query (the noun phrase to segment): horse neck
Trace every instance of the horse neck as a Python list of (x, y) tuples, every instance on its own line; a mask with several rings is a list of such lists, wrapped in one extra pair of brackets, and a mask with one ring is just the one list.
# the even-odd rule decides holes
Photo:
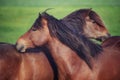
[(71, 75), (78, 74), (78, 72), (81, 73), (79, 72), (81, 68), (83, 69), (84, 67), (87, 71), (88, 68), (90, 70), (86, 63), (81, 59), (76, 55), (78, 54), (74, 54), (76, 53), (68, 47), (63, 44), (58, 40), (57, 39), (53, 39), (49, 42), (48, 43), (47, 48), (49, 49), (51, 54), (56, 62), (56, 63), (58, 67), (59, 74), (63, 74), (59, 76), (61, 76), (65, 78), (65, 80), (67, 75), (67, 79), (71, 79)]

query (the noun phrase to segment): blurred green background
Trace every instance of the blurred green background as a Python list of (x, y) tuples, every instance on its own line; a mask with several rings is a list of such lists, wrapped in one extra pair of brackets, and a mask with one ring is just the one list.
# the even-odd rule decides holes
[(0, 42), (2, 42), (15, 43), (19, 36), (26, 32), (31, 26), (37, 17), (39, 12), (41, 12), (47, 9), (48, 8), (55, 8), (47, 12), (53, 15), (59, 19), (62, 18), (67, 15), (73, 11), (78, 10), (76, 9), (87, 8), (91, 8), (100, 15), (110, 33), (114, 36), (115, 35), (119, 35), (120, 37), (120, 25), (119, 27), (120, 21), (120, 0), (0, 0)]

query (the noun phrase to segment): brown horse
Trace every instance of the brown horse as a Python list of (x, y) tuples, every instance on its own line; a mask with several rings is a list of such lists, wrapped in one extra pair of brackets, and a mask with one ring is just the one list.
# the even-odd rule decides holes
[[(52, 63), (55, 63), (53, 61), (51, 61), (50, 55), (48, 54), (48, 52), (47, 52), (45, 50), (43, 51), (43, 50), (41, 50), (41, 47), (39, 52), (36, 52), (36, 51), (35, 52), (33, 51), (32, 52), (29, 52), (29, 51), (23, 54), (21, 54), (14, 49), (14, 45), (11, 44), (7, 44), (8, 43), (0, 44), (0, 56), (2, 56), (4, 54), (4, 57), (8, 56), (8, 58), (10, 58), (12, 62), (9, 62), (9, 60), (5, 58), (5, 59), (4, 58), (2, 59), (4, 62), (3, 62), (5, 65), (2, 65), (0, 66), (1, 68), (0, 68), (1, 70), (0, 70), (0, 80), (2, 79), (3, 80), (3, 79), (15, 80), (17, 78), (17, 79), (22, 79), (22, 80), (25, 79), (25, 80), (28, 79), (29, 80), (29, 79), (36, 80), (39, 79), (39, 80), (48, 80), (49, 79), (49, 80), (53, 80), (53, 75), (54, 75), (54, 80), (57, 80), (57, 70), (56, 70), (56, 67), (55, 64)], [(68, 23), (69, 25), (73, 25), (73, 24), (75, 25), (81, 29), (79, 32), (81, 31), (83, 34), (85, 33), (86, 36), (88, 36), (88, 37), (91, 36), (90, 38), (98, 38), (102, 40), (103, 38), (107, 38), (108, 37), (108, 32), (101, 20), (102, 21), (99, 16), (97, 15), (97, 13), (94, 12), (95, 12), (90, 10), (90, 9), (81, 9), (81, 10), (78, 10), (70, 14), (71, 14), (67, 16), (61, 20), (64, 24), (67, 24)], [(88, 26), (86, 27), (85, 26), (83, 27), (83, 26), (79, 25), (80, 23), (76, 22), (78, 19), (77, 18), (81, 19), (79, 21), (81, 22), (82, 18), (84, 19), (85, 21), (82, 22), (86, 22), (86, 26)], [(98, 33), (92, 35), (91, 34), (86, 34), (86, 32), (88, 28), (87, 27), (88, 27), (92, 29), (89, 29), (89, 31), (94, 31), (94, 32), (98, 31), (99, 33), (101, 33), (101, 34), (98, 34)], [(33, 63), (31, 62), (31, 59), (35, 59), (34, 63), (38, 63), (38, 65), (32, 65)], [(29, 74), (26, 74), (26, 75), (22, 75), (21, 70), (24, 70), (24, 72), (28, 73), (29, 72)], [(40, 59), (41, 61), (39, 63), (38, 62), (36, 62), (38, 58), (38, 57), (42, 59)], [(25, 69), (28, 68), (27, 66), (28, 66), (28, 64), (26, 64), (27, 61), (29, 63), (29, 66), (32, 66), (32, 67), (29, 67), (29, 69)], [(5, 66), (5, 65), (8, 65), (11, 64), (10, 66), (13, 66), (9, 68), (7, 68), (7, 66)], [(38, 72), (33, 72), (33, 69), (35, 69), (35, 70), (39, 70), (39, 73)], [(51, 72), (51, 66), (52, 66), (54, 73), (54, 74), (53, 74), (53, 72)], [(33, 78), (33, 75), (36, 74), (36, 76), (35, 76), (36, 78)], [(5, 68), (5, 70), (6, 71), (5, 74), (3, 74), (4, 73), (4, 69), (3, 68)], [(24, 65), (24, 68), (18, 66), (23, 66)], [(73, 28), (74, 32), (75, 30), (74, 30), (75, 28)], [(101, 38), (98, 37), (103, 36)], [(12, 71), (16, 71), (16, 72), (12, 72)], [(72, 26), (71, 26), (71, 29), (72, 29)], [(31, 59), (29, 59), (29, 56)], [(50, 63), (47, 62), (50, 61)], [(43, 64), (43, 63), (46, 63), (46, 64)], [(44, 74), (43, 71), (45, 71)], [(102, 27), (101, 25), (103, 25)], [(98, 31), (99, 29), (100, 31)], [(17, 57), (16, 55), (18, 55)], [(18, 59), (17, 61), (16, 59)], [(14, 63), (14, 65), (12, 63)], [(47, 65), (47, 67), (45, 67)], [(46, 69), (47, 71), (45, 71)], [(16, 74), (16, 76), (14, 74)], [(41, 75), (40, 77), (39, 75)], [(20, 76), (19, 78), (18, 76)], [(50, 78), (49, 76), (51, 76)], [(45, 78), (46, 76), (47, 78)], [(73, 17), (74, 17), (74, 20)], [(1, 59), (0, 62), (1, 62)], [(47, 74), (50, 74), (50, 75)], [(48, 75), (48, 78), (47, 75)], [(83, 16), (81, 17), (81, 16)], [(71, 21), (70, 20), (71, 19)], [(70, 24), (70, 23), (72, 23)], [(79, 24), (77, 25), (77, 24)], [(95, 28), (97, 28), (95, 29)], [(82, 31), (82, 30), (84, 30)], [(95, 30), (97, 30), (95, 31)], [(103, 33), (103, 32), (105, 32)], [(39, 56), (37, 57), (37, 56)], [(47, 59), (47, 58), (49, 58)], [(42, 62), (44, 62), (42, 63)], [(10, 63), (8, 64), (8, 63)], [(50, 65), (50, 64), (52, 64)], [(13, 67), (15, 67), (13, 68)], [(40, 68), (38, 69), (38, 68)], [(14, 70), (14, 69), (16, 69)], [(30, 73), (32, 73), (30, 74)], [(5, 74), (7, 74), (5, 75)], [(15, 76), (13, 77), (13, 76)], [(42, 77), (42, 76), (44, 76)], [(69, 22), (70, 21), (70, 22)], [(93, 22), (94, 21), (94, 22)], [(79, 25), (79, 26), (78, 25)], [(86, 30), (85, 30), (86, 29)], [(103, 30), (102, 29), (103, 29)], [(91, 32), (92, 33), (92, 32)], [(46, 54), (47, 53), (47, 54)], [(14, 61), (14, 62), (13, 62)], [(19, 64), (18, 64), (19, 63)], [(43, 67), (42, 67), (43, 66)], [(42, 67), (42, 68), (41, 67)], [(42, 72), (41, 72), (42, 71)], [(4, 76), (3, 76), (4, 75)], [(31, 76), (30, 75), (31, 75)]]
[(109, 38), (104, 41), (103, 41), (101, 45), (104, 47), (109, 47), (110, 46), (119, 50), (120, 50), (120, 36), (113, 36)]
[(56, 79), (58, 78), (54, 77), (54, 73), (52, 68), (53, 64), (53, 59), (49, 56), (48, 52), (45, 51), (45, 53), (42, 48), (42, 52), (40, 47), (38, 51), (37, 47), (36, 49), (31, 49), (29, 50), (25, 53), (21, 54), (15, 50), (15, 46), (11, 44), (2, 43), (1, 45), (0, 43), (0, 80), (58, 80)]
[[(75, 32), (79, 32), (85, 35), (86, 37), (94, 39), (101, 41), (103, 41), (107, 38), (111, 36), (110, 35), (107, 29), (106, 28), (106, 27), (98, 14), (94, 11), (90, 9), (79, 9), (81, 10), (77, 10), (67, 16), (60, 20), (65, 24), (69, 27), (69, 28)], [(78, 27), (80, 28), (75, 28)], [(83, 24), (84, 23), (86, 24)], [(84, 26), (85, 25), (87, 26)]]
[(110, 47), (103, 48), (99, 45), (94, 43), (91, 41), (86, 37), (78, 32), (78, 34), (76, 31), (76, 34), (67, 26), (60, 21), (56, 19), (45, 12), (40, 15), (39, 16), (32, 27), (31, 27), (29, 31), (27, 32), (22, 36), (18, 39), (16, 47), (18, 51), (26, 51), (27, 48), (34, 48), (37, 46), (45, 46), (49, 50), (55, 61), (58, 67), (59, 75), (59, 80), (120, 80), (120, 63), (119, 65), (120, 57), (120, 52), (115, 50)]

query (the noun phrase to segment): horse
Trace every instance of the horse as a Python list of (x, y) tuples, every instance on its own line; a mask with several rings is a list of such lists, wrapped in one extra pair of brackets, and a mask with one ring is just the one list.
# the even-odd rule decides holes
[[(111, 36), (110, 35), (110, 34), (107, 29), (104, 23), (101, 18), (96, 12), (91, 9), (80, 9), (78, 10), (77, 10), (64, 17), (65, 18), (61, 19), (62, 22), (71, 28), (71, 30), (74, 30), (74, 32), (79, 32), (83, 34), (87, 37), (93, 39), (95, 39), (99, 41), (103, 41)], [(80, 27), (78, 28), (75, 27)], [(83, 24), (84, 23), (86, 24)], [(87, 26), (84, 26), (85, 25)]]
[[(41, 59), (41, 62), (47, 63), (48, 68), (47, 67), (45, 67), (46, 66), (46, 64), (44, 65), (44, 64), (40, 63), (37, 66), (41, 66), (41, 65), (44, 66), (44, 68), (41, 68), (39, 67), (39, 69), (35, 67), (36, 65), (33, 66), (33, 69), (36, 69), (37, 70), (37, 69), (40, 70), (40, 72), (42, 71), (42, 69), (44, 70), (44, 69), (48, 70), (48, 71), (45, 72), (44, 73), (41, 73), (42, 75), (41, 76), (37, 76), (37, 75), (39, 75), (39, 73), (36, 73), (36, 78), (30, 78), (34, 76), (30, 76), (28, 75), (24, 77), (24, 76), (22, 76), (20, 75), (21, 78), (20, 79), (23, 79), (24, 78), (24, 79), (32, 79), (32, 80), (36, 80), (38, 78), (39, 80), (44, 80), (45, 77), (43, 75), (46, 75), (47, 78), (47, 74), (50, 74), (47, 79), (49, 78), (49, 80), (53, 80), (53, 75), (54, 75), (54, 80), (57, 80), (57, 69), (56, 69), (55, 63), (53, 61), (51, 61), (50, 55), (48, 54), (48, 52), (46, 52), (46, 50), (43, 50), (40, 48), (40, 51), (39, 52), (37, 52), (36, 51), (34, 52), (34, 51), (30, 52), (28, 51), (25, 53), (24, 54), (21, 54), (20, 52), (18, 52), (15, 49), (13, 44), (8, 44), (8, 43), (0, 43), (0, 47), (1, 49), (0, 49), (0, 55), (4, 54), (4, 56), (7, 56), (7, 53), (9, 56), (12, 55), (13, 57), (16, 57), (16, 56), (14, 56), (14, 53), (15, 55), (19, 55), (20, 56), (20, 59), (19, 59), (19, 57), (18, 57), (18, 60), (22, 60), (22, 61), (20, 61), (20, 64), (17, 65), (17, 66), (23, 65), (23, 64), (21, 64), (23, 62), (23, 63), (26, 63), (22, 59), (24, 59), (25, 58), (25, 61), (27, 59), (29, 63), (32, 64), (29, 59), (23, 56), (26, 56), (27, 55), (28, 57), (31, 57), (33, 55), (37, 56), (37, 54), (40, 54), (40, 55), (38, 55), (39, 56), (39, 58), (43, 58)], [(69, 23), (70, 18), (71, 19), (71, 22), (72, 24), (69, 24), (72, 25), (74, 23), (76, 25), (78, 24), (79, 25), (80, 23), (77, 22), (77, 23), (75, 23), (78, 20), (77, 18), (79, 17), (80, 20), (79, 21), (83, 20), (79, 16), (82, 16), (83, 19), (86, 20), (84, 22), (86, 22), (86, 26), (88, 26), (94, 30), (91, 30), (89, 29), (89, 31), (94, 31), (95, 30), (95, 26), (97, 29), (96, 30), (99, 29), (100, 30), (103, 29), (105, 31), (104, 34), (102, 34), (103, 32), (101, 31), (101, 33), (103, 37), (106, 37), (107, 38), (108, 37), (108, 32), (107, 29), (104, 27), (99, 26), (103, 24), (102, 21), (99, 16), (97, 15), (97, 13), (94, 12), (95, 12), (89, 9), (80, 9), (80, 10), (78, 10), (68, 15), (68, 16), (66, 16), (65, 18), (61, 19), (61, 22), (63, 22), (65, 24)], [(13, 77), (13, 75), (16, 76), (14, 75), (14, 72), (11, 72), (11, 74), (10, 74), (11, 76), (8, 77), (9, 76), (4, 74), (4, 76), (2, 75), (3, 74), (3, 71), (2, 70), (5, 66), (2, 65), (1, 67), (1, 75), (0, 76), (2, 76), (0, 79), (11, 79), (11, 80), (15, 80), (12, 78)], [(99, 34), (96, 33), (96, 34), (92, 35), (91, 34), (85, 34), (86, 36), (92, 36), (88, 38), (99, 38), (99, 39), (102, 39), (102, 37), (101, 38), (99, 38), (100, 37)], [(81, 31), (83, 33), (87, 31), (87, 28), (84, 26), (84, 27), (81, 26), (78, 26), (81, 29), (79, 32)], [(27, 69), (27, 70), (25, 70), (26, 73), (30, 72), (31, 73), (35, 74), (35, 72), (33, 73), (33, 70), (32, 69), (30, 70), (30, 69), (29, 70)], [(11, 67), (11, 68), (6, 68), (6, 69), (8, 72), (5, 73), (9, 73), (9, 70), (8, 69), (13, 70), (14, 68)], [(4, 64), (8, 64), (8, 62), (6, 62), (6, 59), (3, 58)], [(50, 72), (48, 72), (48, 71), (51, 71), (51, 66), (52, 66), (52, 70), (54, 71), (50, 73)], [(14, 58), (12, 60), (15, 60), (16, 62), (14, 62), (15, 65), (17, 62)], [(21, 67), (18, 70), (15, 71), (19, 71), (21, 69), (22, 70)], [(84, 30), (84, 31), (82, 31), (83, 30), (83, 28), (85, 29), (86, 28), (86, 31)], [(22, 55), (23, 58), (21, 59), (21, 55)], [(24, 64), (24, 66), (27, 66), (27, 64), (26, 65)], [(12, 66), (16, 68), (18, 67)], [(48, 68), (50, 68), (50, 70), (48, 70)], [(19, 74), (21, 74), (21, 72), (19, 72)], [(49, 76), (51, 76), (51, 78), (49, 78)], [(73, 15), (73, 14), (76, 14), (76, 15)], [(94, 23), (93, 23), (93, 20), (94, 20)], [(9, 62), (10, 64), (13, 64)], [(32, 57), (35, 58), (34, 56)], [(77, 14), (78, 16), (76, 16)], [(76, 18), (74, 16), (76, 16)], [(73, 17), (75, 18), (73, 19)], [(91, 18), (89, 18), (90, 16)], [(89, 23), (88, 25), (87, 23)], [(99, 25), (98, 23), (100, 23)], [(31, 55), (31, 53), (33, 54)], [(9, 58), (11, 58), (10, 56)], [(48, 64), (47, 62), (49, 62)], [(28, 67), (26, 67), (24, 69)], [(41, 76), (43, 76), (42, 78)], [(75, 29), (75, 28), (72, 28)], [(38, 51), (38, 48), (37, 48)], [(18, 74), (18, 73), (15, 73)], [(78, 13), (80, 13), (78, 14)], [(37, 57), (36, 58), (37, 59)], [(53, 74), (53, 73), (55, 73)], [(91, 16), (92, 16), (92, 17)], [(84, 18), (85, 18), (85, 19)], [(89, 19), (89, 20), (88, 20)], [(96, 24), (95, 24), (96, 23)], [(80, 27), (81, 27), (81, 28)], [(93, 28), (92, 27), (93, 27)], [(92, 33), (92, 32), (91, 33)], [(95, 37), (94, 37), (95, 36)], [(9, 53), (9, 54), (8, 53)], [(35, 53), (35, 54), (34, 54)], [(46, 53), (47, 53), (47, 54)], [(17, 58), (16, 58), (17, 59)], [(47, 59), (48, 58), (48, 59)], [(50, 62), (49, 61), (50, 61)], [(54, 63), (54, 64), (53, 64)], [(51, 65), (50, 65), (51, 64)], [(46, 69), (47, 68), (47, 69)], [(19, 78), (18, 79), (19, 79)]]
[(31, 49), (27, 50), (26, 53), (21, 53), (17, 51), (16, 52), (15, 45), (10, 44), (6, 43), (0, 43), (0, 80), (57, 80), (57, 69), (55, 73), (54, 74), (55, 67), (53, 59), (49, 54), (50, 53), (46, 51), (48, 50), (42, 51), (45, 50), (40, 48), (38, 49), (39, 48)]
[(81, 34), (78, 32), (74, 33), (70, 28), (61, 22), (61, 21), (50, 15), (45, 12), (39, 15), (39, 16), (36, 20), (31, 28), (17, 40), (16, 49), (19, 51), (23, 52), (30, 48), (34, 48), (37, 46), (43, 46), (49, 50), (57, 65), (58, 69), (58, 76), (59, 80), (120, 80), (120, 63), (119, 65), (120, 57), (120, 52), (116, 50), (111, 47), (102, 48), (101, 46), (95, 43), (88, 39), (85, 35)]
[(106, 47), (113, 46), (111, 47), (115, 48), (119, 50), (120, 48), (120, 36), (114, 36), (110, 37), (104, 41), (103, 41), (101, 45), (103, 46), (101, 47)]

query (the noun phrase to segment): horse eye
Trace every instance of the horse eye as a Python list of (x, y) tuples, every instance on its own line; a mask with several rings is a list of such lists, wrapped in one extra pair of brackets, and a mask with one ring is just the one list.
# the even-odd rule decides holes
[(32, 31), (36, 31), (38, 29), (36, 28), (32, 28)]

